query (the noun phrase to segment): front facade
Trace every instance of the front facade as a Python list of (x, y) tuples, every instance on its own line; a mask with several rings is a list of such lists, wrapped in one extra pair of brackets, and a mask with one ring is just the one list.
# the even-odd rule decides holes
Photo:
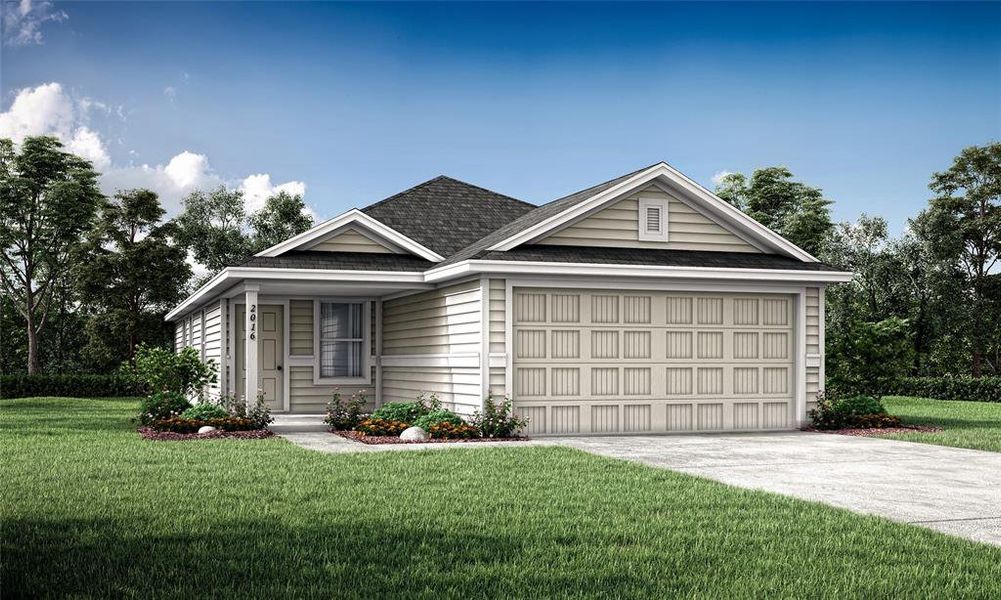
[(369, 408), (434, 392), (457, 413), (471, 415), (487, 395), (512, 397), (517, 412), (529, 418), (529, 435), (787, 430), (802, 425), (824, 379), (824, 290), (828, 284), (847, 280), (851, 274), (834, 270), (756, 222), (662, 162), (538, 207), (442, 176), (365, 208), (348, 211), (215, 276), (167, 316), (176, 326), (176, 348), (192, 346), (220, 365), (220, 377), (210, 394), (261, 393), (275, 411), (320, 414), (333, 393), (365, 392)]

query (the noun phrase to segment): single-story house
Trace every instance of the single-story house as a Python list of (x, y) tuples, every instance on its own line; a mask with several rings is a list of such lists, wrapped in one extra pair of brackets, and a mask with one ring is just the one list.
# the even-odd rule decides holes
[(529, 419), (530, 435), (782, 430), (802, 425), (824, 377), (824, 295), (827, 284), (849, 280), (851, 274), (832, 268), (754, 220), (665, 163), (658, 163), (538, 206), (441, 175), (362, 209), (352, 209), (220, 272), (170, 312), (166, 319), (176, 324), (176, 348), (192, 346), (220, 365), (220, 376), (210, 393), (238, 395), (259, 389), (275, 411), (320, 414), (336, 388), (346, 395), (365, 389), (370, 406), (415, 399), (421, 392), (433, 392), (459, 414), (473, 414), (487, 395), (512, 397), (516, 411)]

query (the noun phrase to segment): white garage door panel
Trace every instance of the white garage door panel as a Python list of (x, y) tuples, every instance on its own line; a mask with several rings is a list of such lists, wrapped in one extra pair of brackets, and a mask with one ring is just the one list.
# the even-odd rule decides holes
[(529, 434), (597, 434), (657, 432), (786, 429), (792, 426), (794, 375), (793, 297), (789, 295), (656, 292), (611, 293), (607, 291), (519, 288), (514, 291), (514, 395), (517, 412), (529, 418)]

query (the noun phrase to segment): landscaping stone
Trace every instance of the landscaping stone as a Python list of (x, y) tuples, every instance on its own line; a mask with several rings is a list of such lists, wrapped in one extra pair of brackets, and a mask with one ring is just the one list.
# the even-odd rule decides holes
[(207, 426), (207, 425), (199, 428), (197, 433), (200, 434), (210, 433), (211, 432), (216, 431), (216, 428), (212, 426)]
[(412, 426), (405, 430), (400, 435), (400, 439), (404, 441), (427, 441), (429, 437), (426, 431), (420, 427)]

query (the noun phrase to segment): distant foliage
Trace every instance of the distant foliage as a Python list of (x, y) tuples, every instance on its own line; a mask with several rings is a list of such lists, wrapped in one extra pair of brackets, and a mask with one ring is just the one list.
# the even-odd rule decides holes
[(895, 316), (875, 323), (855, 322), (841, 335), (832, 340), (828, 362), (828, 385), (841, 395), (878, 394), (908, 373), (913, 361), (913, 349), (909, 337), (908, 322)]
[(45, 396), (93, 398), (98, 397), (121, 397), (142, 395), (144, 387), (132, 377), (117, 375), (74, 374), (70, 374), (0, 375), (0, 398), (41, 397)]
[(987, 402), (1001, 402), (1001, 377), (981, 377), (961, 376), (959, 377), (906, 377), (893, 382), (884, 390), (886, 395), (897, 395), (932, 398), (942, 400), (974, 401)]

